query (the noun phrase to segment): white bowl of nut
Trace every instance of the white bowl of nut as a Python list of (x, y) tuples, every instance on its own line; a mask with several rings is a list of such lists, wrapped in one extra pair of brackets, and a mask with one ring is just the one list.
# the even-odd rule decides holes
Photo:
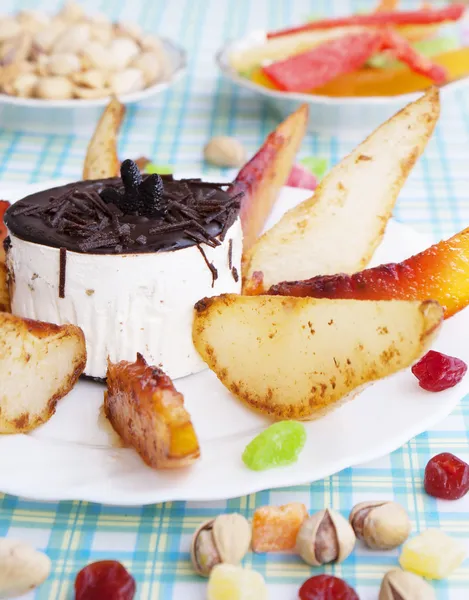
[[(86, 15), (80, 5), (70, 0), (53, 16), (33, 9), (0, 18), (0, 125), (7, 128), (32, 129), (46, 127), (48, 131), (74, 127), (68, 110), (57, 113), (57, 109), (97, 109), (107, 104), (110, 96), (116, 95), (123, 104), (136, 103), (158, 94), (174, 83), (184, 74), (186, 66), (186, 51), (170, 40), (145, 32), (136, 24), (112, 22), (106, 15)], [(32, 109), (41, 109), (40, 119)], [(80, 118), (81, 128), (84, 121)]]

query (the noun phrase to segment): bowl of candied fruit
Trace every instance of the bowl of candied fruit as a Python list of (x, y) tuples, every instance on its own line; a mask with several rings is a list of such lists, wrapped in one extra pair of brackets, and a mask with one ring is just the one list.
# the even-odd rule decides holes
[(281, 115), (289, 113), (303, 103), (311, 105), (311, 127), (315, 130), (369, 128), (388, 118), (398, 109), (432, 86), (437, 86), (446, 94), (469, 87), (469, 46), (464, 24), (465, 4), (457, 3), (444, 7), (427, 7), (414, 10), (401, 10), (397, 1), (381, 0), (372, 12), (328, 18), (314, 19), (298, 25), (275, 31), (254, 31), (243, 38), (228, 43), (217, 55), (218, 65), (224, 75), (237, 84), (261, 96)]

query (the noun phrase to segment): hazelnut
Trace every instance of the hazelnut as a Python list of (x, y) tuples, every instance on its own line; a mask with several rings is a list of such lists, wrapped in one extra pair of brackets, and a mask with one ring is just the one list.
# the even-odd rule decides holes
[(235, 565), (239, 564), (249, 550), (251, 539), (251, 528), (249, 522), (240, 514), (235, 513), (221, 515), (214, 519), (202, 524), (196, 531), (193, 537), (191, 548), (191, 558), (195, 571), (200, 575), (208, 577), (211, 571), (217, 564), (224, 563)]
[(246, 162), (246, 153), (244, 148), (238, 140), (232, 137), (226, 136), (215, 136), (207, 143), (204, 149), (204, 157), (207, 162), (222, 167), (236, 167), (240, 166)]
[(120, 72), (113, 73), (109, 81), (112, 92), (116, 95), (121, 95), (141, 90), (144, 86), (144, 80), (143, 73), (138, 69), (132, 68), (128, 68)]
[(339, 513), (332, 509), (325, 509), (316, 513), (304, 521), (299, 531), (296, 542), (296, 550), (306, 563), (314, 566), (318, 566), (332, 562), (341, 562), (347, 558), (353, 550), (356, 539), (352, 528), (345, 518)]
[(404, 542), (409, 536), (411, 529), (411, 523), (406, 511), (401, 505), (391, 501), (377, 501), (373, 502), (365, 502), (357, 504), (352, 510), (349, 519), (357, 537), (363, 541), (370, 548), (376, 550), (388, 550), (396, 548)]
[(382, 582), (379, 595), (379, 600), (436, 600), (436, 596), (432, 587), (422, 578), (415, 574), (397, 569), (393, 569), (386, 574)]
[(81, 65), (80, 60), (77, 55), (70, 53), (58, 53), (50, 56), (48, 62), (48, 70), (50, 75), (62, 75), (67, 76), (73, 73), (80, 71)]

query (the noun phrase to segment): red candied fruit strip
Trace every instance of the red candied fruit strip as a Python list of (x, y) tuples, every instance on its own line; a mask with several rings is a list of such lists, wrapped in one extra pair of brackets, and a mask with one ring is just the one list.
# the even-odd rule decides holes
[(273, 38), (308, 31), (350, 26), (392, 26), (415, 25), (428, 25), (460, 20), (464, 13), (466, 6), (462, 3), (456, 3), (452, 5), (438, 9), (422, 9), (414, 11), (381, 11), (373, 13), (361, 15), (357, 15), (313, 21), (303, 25), (274, 32), (268, 33), (267, 38)]
[(131, 575), (119, 561), (109, 560), (105, 560), (92, 563), (83, 568), (77, 575), (75, 582), (75, 600), (133, 600), (135, 595), (136, 587), (135, 581)]
[(364, 33), (347, 35), (340, 38), (328, 41), (308, 51), (271, 64), (263, 67), (263, 71), (280, 89), (292, 92), (305, 92), (322, 86), (340, 75), (354, 71), (362, 67), (372, 55), (376, 53), (382, 46), (382, 32), (365, 32)]
[(299, 591), (299, 600), (360, 600), (355, 591), (343, 580), (334, 576), (322, 574), (322, 575), (314, 576), (304, 582)]
[(466, 495), (469, 490), (469, 465), (451, 453), (442, 453), (432, 458), (428, 463), (425, 470), (424, 483), (425, 491), (430, 495), (439, 498), (449, 500), (455, 500), (461, 498)]
[(417, 377), (420, 387), (428, 391), (435, 392), (440, 392), (455, 386), (462, 380), (467, 371), (467, 366), (465, 362), (460, 359), (453, 357), (431, 350), (412, 367), (412, 373)]
[(445, 83), (448, 79), (448, 74), (445, 68), (439, 65), (434, 63), (428, 58), (416, 51), (408, 41), (394, 30), (387, 28), (383, 33), (383, 49), (390, 51), (393, 56), (398, 60), (405, 63), (415, 72), (429, 78), (439, 85)]

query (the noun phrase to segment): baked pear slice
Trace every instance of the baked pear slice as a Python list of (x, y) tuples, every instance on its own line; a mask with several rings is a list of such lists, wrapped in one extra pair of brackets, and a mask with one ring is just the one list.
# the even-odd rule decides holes
[(120, 162), (117, 151), (118, 136), (125, 113), (125, 106), (118, 101), (117, 98), (113, 97), (103, 112), (88, 146), (83, 169), (83, 180), (91, 180), (115, 177), (119, 176)]
[(439, 91), (432, 89), (382, 125), (328, 173), (311, 198), (289, 211), (249, 249), (243, 259), (244, 293), (259, 293), (282, 281), (307, 279), (314, 276), (341, 273), (352, 274), (366, 267), (380, 243), (400, 191), (431, 136), (440, 113)]
[(107, 380), (107, 390), (104, 397), (104, 411), (107, 418), (126, 446), (130, 446), (135, 449), (147, 465), (155, 469), (171, 469), (189, 466), (201, 456), (198, 440), (188, 412), (184, 406), (184, 398), (175, 388), (171, 380), (161, 369), (148, 365), (142, 355), (138, 353), (136, 362), (122, 361), (116, 364), (108, 361)]
[(202, 358), (231, 392), (254, 409), (276, 420), (289, 419), (310, 419), (320, 415), (356, 389), (370, 382), (383, 378), (411, 365), (425, 353), (439, 328), (443, 318), (443, 310), (435, 301), (376, 301), (330, 300), (273, 296), (251, 296), (224, 295), (205, 299), (196, 304), (193, 331), (193, 341)]
[(282, 122), (267, 137), (258, 151), (241, 169), (228, 191), (232, 197), (242, 192), (240, 211), (240, 216), (243, 232), (243, 255), (253, 245), (261, 233), (282, 188), (286, 183), (294, 163), (295, 158), (305, 134), (309, 115), (309, 109), (307, 105), (302, 105)]
[(73, 388), (86, 365), (86, 349), (84, 335), (80, 328), (73, 325), (58, 325), (25, 319), (5, 313), (0, 313), (0, 433), (17, 433), (31, 431), (51, 418), (55, 411), (57, 402)]

